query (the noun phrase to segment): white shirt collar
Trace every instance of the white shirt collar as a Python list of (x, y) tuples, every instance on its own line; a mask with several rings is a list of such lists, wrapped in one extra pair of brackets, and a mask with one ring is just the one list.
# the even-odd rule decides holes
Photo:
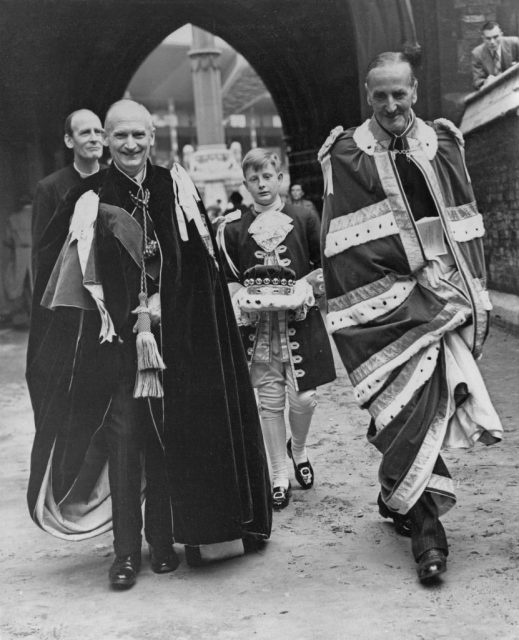
[(269, 212), (279, 211), (283, 208), (283, 204), (279, 195), (277, 195), (275, 201), (268, 205), (262, 205), (258, 203), (254, 202), (254, 210), (256, 214), (264, 213)]
[(73, 162), (73, 166), (77, 173), (79, 174), (82, 179), (84, 179), (99, 172), (100, 168), (99, 163), (97, 164), (97, 168), (93, 171), (88, 173), (84, 172), (81, 171), (77, 166), (75, 162)]

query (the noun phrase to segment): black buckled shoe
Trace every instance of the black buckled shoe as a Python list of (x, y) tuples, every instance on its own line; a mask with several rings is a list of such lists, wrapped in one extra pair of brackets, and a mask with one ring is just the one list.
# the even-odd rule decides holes
[(383, 501), (380, 492), (377, 501), (380, 515), (385, 518), (390, 518), (393, 520), (396, 532), (400, 535), (407, 537), (411, 537), (411, 520), (404, 515), (391, 511)]
[(141, 563), (141, 556), (140, 551), (129, 555), (123, 556), (116, 556), (109, 571), (109, 577), (110, 583), (113, 588), (122, 590), (131, 588), (136, 583), (137, 575), (140, 569)]
[(166, 547), (154, 547), (149, 544), (150, 559), (150, 563), (153, 573), (161, 574), (175, 571), (179, 567), (180, 561), (172, 546)]
[(304, 462), (297, 465), (293, 458), (291, 443), (291, 437), (286, 445), (288, 455), (293, 464), (295, 477), (302, 489), (307, 490), (313, 487), (314, 481), (314, 472), (311, 464), (308, 459)]
[(273, 488), (272, 493), (272, 506), (274, 510), (281, 510), (287, 507), (290, 500), (290, 495), (291, 489), (290, 484), (287, 488), (279, 486)]
[(432, 548), (422, 554), (418, 560), (418, 565), (417, 569), (420, 582), (427, 584), (426, 583), (433, 581), (441, 574), (447, 570), (447, 559), (445, 553), (440, 549), (436, 548)]

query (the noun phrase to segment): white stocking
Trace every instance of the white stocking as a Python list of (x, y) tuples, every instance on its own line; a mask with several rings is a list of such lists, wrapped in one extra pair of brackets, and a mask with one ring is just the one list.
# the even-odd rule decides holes
[(286, 451), (286, 430), (284, 416), (284, 412), (261, 411), (260, 416), (263, 436), (268, 457), (270, 462), (272, 482), (273, 487), (281, 486), (287, 488), (289, 484)]
[(308, 457), (306, 449), (306, 443), (312, 418), (316, 405), (316, 393), (315, 389), (302, 392), (297, 392), (290, 383), (288, 383), (289, 411), (289, 419), (292, 441), (292, 455), (296, 465), (307, 461)]

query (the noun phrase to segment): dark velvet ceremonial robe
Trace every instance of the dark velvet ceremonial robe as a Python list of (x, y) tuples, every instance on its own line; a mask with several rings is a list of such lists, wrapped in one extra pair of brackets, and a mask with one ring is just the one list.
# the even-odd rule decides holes
[(81, 183), (81, 178), (79, 174), (71, 164), (47, 176), (38, 182), (36, 187), (33, 205), (32, 230), (33, 264), (33, 270), (34, 272), (37, 260), (37, 254), (44, 231), (61, 201), (69, 190)]
[[(407, 135), (408, 149), (399, 154), (391, 149), (391, 136), (373, 118), (354, 130), (335, 129), (319, 154), (325, 182), (325, 200), (323, 218), (323, 266), (328, 305), (328, 324), (352, 383), (357, 401), (372, 414), (369, 439), (384, 454), (379, 474), (384, 502), (394, 511), (406, 514), (426, 489), (433, 495), (441, 515), (455, 500), (453, 482), (439, 454), (442, 446), (468, 446), (479, 440), (488, 443), (500, 439), (502, 430), (472, 356), (479, 356), (487, 331), (489, 302), (486, 287), (482, 240), (484, 225), (476, 205), (464, 161), (462, 136), (449, 121), (438, 121), (429, 125), (417, 118)], [(433, 240), (429, 239), (422, 221), (439, 230)]]
[[(86, 181), (65, 200), (48, 226), (41, 246), (35, 297), (54, 300), (53, 320), (43, 337), (34, 326), (30, 333), (27, 364), (27, 379), (35, 416), (36, 431), (32, 454), (28, 496), (29, 512), (38, 525), (53, 534), (70, 539), (80, 539), (101, 533), (111, 528), (111, 504), (106, 478), (106, 454), (102, 426), (116, 381), (114, 375), (122, 356), (136, 372), (135, 339), (132, 328), (135, 318), (130, 312), (137, 306), (141, 272), (142, 226), (129, 214), (135, 209), (128, 192), (136, 190), (135, 184), (113, 166)], [(171, 176), (167, 170), (149, 165), (143, 187), (149, 190), (150, 233), (159, 242), (158, 269), (149, 283), (161, 293), (161, 326), (156, 335), (166, 367), (162, 375), (164, 398), (140, 400), (149, 405), (157, 436), (164, 448), (171, 498), (175, 541), (189, 545), (201, 545), (226, 542), (250, 536), (267, 539), (271, 527), (270, 484), (261, 431), (242, 346), (212, 235), (208, 239), (213, 250), (209, 251), (192, 220), (187, 222), (188, 241), (180, 237)], [(73, 268), (75, 246), (68, 235), (69, 221), (79, 196), (90, 190), (99, 195), (99, 211), (94, 228), (92, 254), (95, 258), (95, 276), (103, 287), (104, 301), (117, 334), (112, 341), (100, 342), (100, 314), (85, 290), (70, 284), (79, 272)]]
[[(37, 183), (35, 193), (33, 205), (32, 224), (32, 252), (33, 256), (32, 260), (33, 274), (35, 274), (38, 261), (37, 254), (39, 250), (41, 241), (46, 228), (61, 201), (71, 189), (81, 184), (82, 180), (81, 176), (71, 163), (70, 164), (45, 177)], [(102, 170), (105, 165), (101, 165)]]

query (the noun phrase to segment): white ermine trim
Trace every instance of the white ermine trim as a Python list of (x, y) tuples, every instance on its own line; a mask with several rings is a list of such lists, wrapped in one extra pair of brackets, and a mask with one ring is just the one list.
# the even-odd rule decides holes
[[(407, 382), (402, 390), (395, 396), (389, 393), (385, 399), (389, 400), (389, 403), (379, 411), (377, 416), (372, 414), (375, 419), (377, 430), (384, 428), (408, 404), (417, 390), (423, 386), (432, 375), (436, 366), (439, 352), (439, 345), (436, 343), (426, 348), (423, 353), (418, 354), (411, 359), (406, 367), (414, 368)], [(380, 398), (383, 405), (384, 399)]]
[(410, 278), (408, 281), (398, 281), (389, 289), (378, 295), (343, 309), (327, 313), (327, 327), (329, 332), (332, 333), (343, 328), (348, 327), (365, 324), (395, 309), (405, 301), (413, 290), (416, 285), (416, 281)]
[(332, 234), (341, 230), (348, 229), (370, 220), (375, 219), (391, 212), (391, 207), (388, 198), (369, 205), (349, 214), (346, 214), (332, 219), (330, 222), (328, 233)]
[(367, 120), (355, 129), (353, 136), (353, 139), (359, 149), (368, 155), (373, 156), (374, 154), (377, 143), (376, 139), (369, 127), (370, 120)]
[[(315, 305), (315, 299), (313, 294), (313, 290), (310, 284), (305, 278), (298, 279), (293, 288), (293, 292), (287, 295), (265, 292), (259, 293), (251, 293), (247, 287), (243, 287), (232, 297), (242, 312), (248, 312), (292, 310), (302, 306), (311, 307)], [(274, 289), (277, 287), (265, 287)]]
[(477, 214), (470, 217), (457, 220), (451, 220), (450, 225), (453, 237), (455, 241), (460, 242), (468, 241), (479, 237), (483, 237), (485, 232), (483, 218), (481, 214)]
[(416, 118), (416, 136), (425, 155), (428, 160), (432, 160), (436, 155), (438, 147), (438, 142), (436, 133), (434, 129), (419, 118)]
[(339, 254), (350, 247), (360, 245), (376, 239), (398, 234), (398, 228), (388, 201), (385, 200), (355, 212), (332, 220), (326, 239), (324, 254), (328, 257)]

